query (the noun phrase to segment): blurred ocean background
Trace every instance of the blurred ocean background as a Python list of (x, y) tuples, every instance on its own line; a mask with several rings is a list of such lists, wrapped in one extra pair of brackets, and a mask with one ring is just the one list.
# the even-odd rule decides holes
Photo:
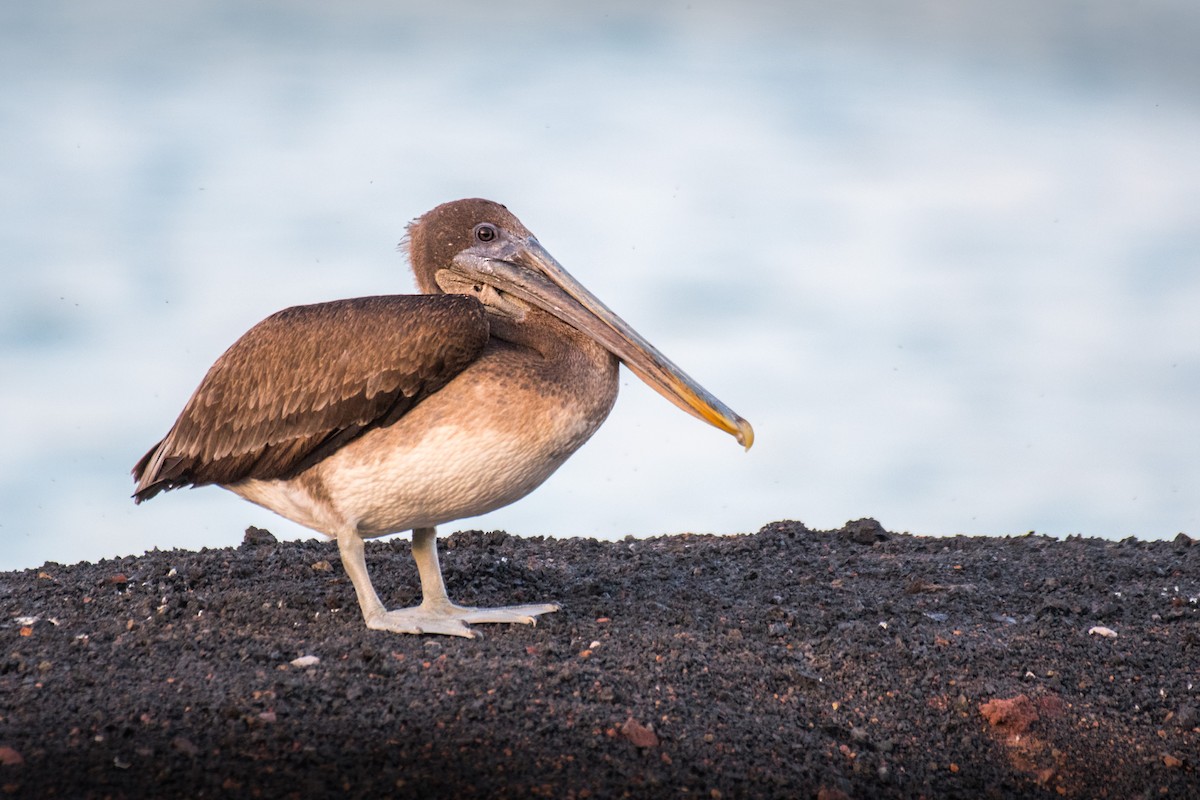
[(247, 328), (278, 308), (336, 298), (414, 291), (398, 244), (408, 221), (444, 200), (481, 195), (507, 204), (574, 275), (757, 429), (752, 452), (680, 412), (626, 372), (616, 410), (595, 438), (530, 498), (487, 516), (442, 528), (503, 528), (520, 535), (623, 537), (682, 532), (746, 533), (781, 517), (829, 528), (863, 515), (912, 533), (1045, 534), (1159, 538), (1200, 529), (1200, 5), (1190, 0), (807, 2), (434, 3), (201, 0), (171, 2), (41, 2), (0, 4), (0, 569), (174, 548), (236, 545), (250, 523), (291, 539), (312, 534), (218, 489), (173, 492), (135, 508), (129, 467), (165, 433), (212, 361)]

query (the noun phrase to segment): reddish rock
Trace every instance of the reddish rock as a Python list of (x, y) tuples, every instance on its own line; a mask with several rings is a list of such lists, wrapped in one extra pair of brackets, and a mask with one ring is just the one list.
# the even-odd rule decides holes
[(659, 746), (659, 740), (652, 727), (640, 724), (631, 717), (620, 727), (620, 733), (637, 747), (646, 748), (652, 748)]
[(980, 705), (980, 712), (992, 726), (999, 728), (1012, 735), (1021, 734), (1028, 730), (1031, 725), (1040, 718), (1036, 706), (1024, 693), (1009, 699), (995, 699)]

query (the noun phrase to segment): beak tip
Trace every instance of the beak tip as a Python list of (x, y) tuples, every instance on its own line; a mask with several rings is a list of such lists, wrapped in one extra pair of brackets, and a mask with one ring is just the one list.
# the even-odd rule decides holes
[(737, 421), (737, 431), (735, 435), (738, 443), (743, 445), (746, 451), (749, 451), (754, 442), (754, 432), (752, 427), (748, 421), (739, 417)]

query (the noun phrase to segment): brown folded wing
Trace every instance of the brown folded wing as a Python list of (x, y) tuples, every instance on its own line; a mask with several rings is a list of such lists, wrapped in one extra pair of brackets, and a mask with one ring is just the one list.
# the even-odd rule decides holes
[(227, 484), (248, 478), (271, 479), (291, 477), (371, 428), (389, 425), (446, 384), (479, 356), (489, 336), (489, 326), (481, 303), (462, 295), (416, 295), (360, 298), (292, 308), (274, 314), (248, 331), (214, 363), (167, 436), (150, 450), (132, 470), (138, 485), (134, 497), (139, 503), (163, 490), (190, 485)]

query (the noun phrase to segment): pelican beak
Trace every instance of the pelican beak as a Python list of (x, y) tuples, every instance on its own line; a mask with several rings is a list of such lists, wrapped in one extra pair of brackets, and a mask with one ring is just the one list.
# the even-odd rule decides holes
[(497, 247), (464, 250), (455, 257), (451, 271), (475, 281), (483, 282), (540, 308), (587, 335), (610, 351), (642, 380), (681, 409), (732, 435), (748, 450), (754, 442), (753, 429), (749, 423), (701, 386), (661, 353), (565, 270), (533, 236), (511, 239)]

